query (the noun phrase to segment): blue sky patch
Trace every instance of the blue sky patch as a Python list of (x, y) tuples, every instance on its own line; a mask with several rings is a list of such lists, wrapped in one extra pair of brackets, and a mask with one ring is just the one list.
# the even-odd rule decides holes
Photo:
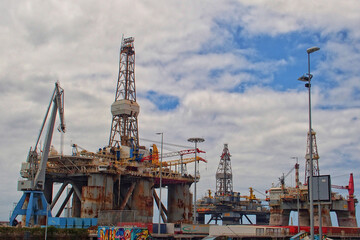
[[(306, 48), (318, 45), (321, 49), (328, 36), (308, 31), (296, 32), (291, 32), (284, 34), (279, 34), (275, 36), (271, 36), (266, 34), (252, 35), (245, 35), (242, 26), (219, 19), (216, 19), (212, 31), (224, 31), (228, 33), (223, 35), (226, 39), (223, 40), (221, 45), (205, 44), (199, 52), (199, 54), (216, 53), (234, 52), (234, 50), (255, 50), (253, 53), (245, 51), (240, 51), (239, 54), (246, 54), (246, 57), (249, 61), (254, 63), (283, 61), (284, 63), (275, 67), (272, 71), (264, 73), (260, 70), (256, 71), (249, 69), (241, 69), (240, 72), (248, 72), (260, 79), (266, 79), (266, 81), (260, 83), (264, 86), (269, 87), (277, 91), (287, 91), (290, 89), (301, 89), (303, 85), (297, 79), (302, 75), (307, 72), (307, 57)], [(312, 54), (311, 65), (311, 69), (315, 70), (319, 62), (323, 61), (324, 54), (320, 52)], [(214, 69), (209, 72), (209, 77), (214, 78), (221, 77), (228, 69)], [(320, 76), (316, 76), (318, 81), (327, 81)], [(237, 87), (232, 91), (236, 92), (243, 88), (243, 86), (239, 88)], [(346, 37), (346, 32), (343, 32), (342, 35)]]
[(167, 111), (175, 109), (179, 104), (179, 100), (178, 97), (170, 95), (162, 94), (159, 93), (151, 90), (152, 91), (147, 91), (146, 95), (145, 97), (153, 103), (154, 103), (159, 110), (163, 111)]

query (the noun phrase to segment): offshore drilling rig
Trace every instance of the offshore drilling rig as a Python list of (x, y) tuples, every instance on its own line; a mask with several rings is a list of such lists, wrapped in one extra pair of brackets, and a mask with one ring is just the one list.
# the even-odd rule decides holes
[[(306, 162), (305, 173), (305, 184), (302, 184), (299, 180), (299, 165), (297, 162), (294, 168), (296, 172), (295, 177), (296, 187), (291, 187), (285, 186), (285, 175), (280, 180), (280, 186), (274, 186), (269, 189), (269, 198), (268, 198), (270, 209), (270, 225), (281, 226), (285, 226), (289, 225), (289, 217), (291, 211), (298, 211), (298, 219), (300, 226), (309, 226), (310, 224), (309, 206), (308, 195), (308, 177), (310, 173), (310, 144), (312, 144), (313, 168), (314, 176), (320, 177), (320, 171), (318, 161), (319, 157), (316, 140), (316, 132), (312, 130), (311, 133), (312, 135), (310, 139), (310, 131), (307, 135), (307, 145), (305, 158)], [(357, 224), (355, 210), (355, 205), (358, 201), (354, 196), (354, 186), (353, 175), (351, 172), (349, 180), (349, 184), (346, 186), (340, 186), (332, 185), (328, 188), (347, 189), (349, 194), (347, 199), (335, 192), (330, 192), (329, 201), (314, 205), (314, 224), (319, 225), (321, 216), (322, 226), (327, 227), (332, 225), (330, 214), (331, 211), (335, 212), (336, 214), (339, 227), (357, 227)], [(311, 138), (313, 142), (309, 142)]]
[[(61, 96), (57, 87), (52, 98), (56, 106), (51, 119), (52, 127), (48, 129), (47, 143), (42, 152), (49, 152), (48, 156), (39, 156), (38, 142), (30, 152), (27, 162), (22, 164), (21, 175), (25, 180), (19, 181), (18, 191), (23, 191), (24, 195), (15, 209), (10, 220), (10, 225), (16, 225), (18, 214), (26, 217), (25, 225), (30, 226), (42, 224), (45, 216), (50, 216), (66, 187), (71, 186), (55, 216), (59, 217), (72, 198), (71, 217), (84, 218), (99, 218), (99, 224), (108, 225), (115, 225), (120, 222), (130, 222), (153, 223), (153, 206), (154, 200), (161, 212), (163, 222), (192, 223), (192, 194), (189, 189), (195, 178), (184, 171), (186, 164), (198, 161), (206, 161), (200, 157), (183, 159), (182, 155), (203, 152), (198, 149), (191, 149), (174, 152), (171, 156), (181, 156), (180, 160), (163, 161), (160, 168), (158, 149), (154, 143), (152, 151), (139, 144), (138, 116), (141, 109), (136, 101), (135, 74), (135, 56), (134, 39), (130, 37), (122, 40), (120, 51), (119, 71), (114, 102), (111, 106), (112, 119), (109, 144), (96, 152), (90, 152), (73, 143), (73, 155), (65, 155), (59, 154), (51, 147), (51, 141), (56, 114), (56, 110), (60, 108), (61, 119), (63, 119), (63, 108), (59, 100)], [(163, 187), (168, 187), (167, 206), (163, 205), (155, 190), (160, 187), (160, 178)], [(33, 173), (39, 173), (43, 177), (41, 181), (35, 181), (40, 187), (34, 188)], [(53, 196), (53, 187), (56, 182), (61, 184), (59, 191)], [(66, 130), (64, 125), (61, 130)], [(196, 181), (200, 180), (198, 175)]]
[(211, 196), (211, 190), (208, 190), (208, 196), (204, 197), (197, 202), (197, 210), (199, 222), (205, 223), (205, 215), (210, 215), (210, 218), (207, 224), (214, 220), (216, 225), (220, 219), (223, 225), (229, 225), (244, 224), (245, 222), (244, 216), (250, 224), (254, 224), (248, 216), (249, 215), (256, 215), (256, 224), (261, 225), (265, 225), (269, 224), (269, 210), (264, 207), (260, 199), (255, 197), (253, 188), (249, 188), (250, 192), (249, 196), (245, 195), (242, 195), (238, 192), (233, 192), (233, 177), (231, 165), (230, 153), (228, 148), (228, 144), (224, 144), (223, 152), (220, 157), (220, 160), (216, 174), (216, 189), (215, 196)]

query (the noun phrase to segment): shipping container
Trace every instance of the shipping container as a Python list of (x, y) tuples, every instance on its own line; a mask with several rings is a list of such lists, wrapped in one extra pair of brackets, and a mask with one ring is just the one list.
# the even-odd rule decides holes
[(74, 218), (74, 227), (77, 228), (83, 228), (83, 219), (81, 218)]
[(66, 228), (66, 218), (54, 217), (48, 217), (48, 226), (53, 226), (59, 228)]
[(89, 228), (91, 225), (91, 219), (93, 218), (83, 218), (83, 228)]
[(96, 226), (98, 223), (98, 218), (91, 218), (91, 226)]
[(67, 218), (67, 228), (74, 228), (75, 222), (74, 218)]

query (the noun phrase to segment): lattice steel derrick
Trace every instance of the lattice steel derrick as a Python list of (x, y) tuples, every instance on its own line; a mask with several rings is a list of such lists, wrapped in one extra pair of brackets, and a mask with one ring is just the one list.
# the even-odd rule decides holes
[(117, 87), (115, 98), (115, 101), (119, 99), (125, 99), (129, 100), (136, 101), (135, 77), (135, 56), (134, 43), (133, 38), (128, 38), (123, 41), (120, 52), (119, 72), (118, 76)]
[[(113, 116), (113, 121), (112, 132), (110, 142), (110, 146), (118, 147), (119, 145), (120, 144), (124, 146), (130, 146), (131, 139), (133, 139), (135, 145), (138, 145), (138, 139), (137, 142), (138, 136), (138, 122), (137, 118), (133, 118), (124, 116)], [(120, 138), (116, 139), (117, 136), (120, 136)]]
[(139, 112), (139, 106), (136, 102), (135, 73), (135, 61), (134, 38), (125, 38), (122, 42), (120, 51), (119, 70), (118, 78), (115, 97), (115, 101), (110, 108), (113, 116), (109, 141), (109, 146), (118, 147), (121, 145), (126, 146), (130, 146), (133, 144), (137, 146), (139, 145), (138, 129), (138, 121), (137, 117)]
[(232, 171), (231, 165), (231, 161), (230, 157), (231, 157), (230, 153), (228, 149), (228, 144), (224, 144), (224, 148), (221, 157), (216, 174), (216, 194), (219, 195), (223, 195), (230, 194), (233, 192)]
[[(313, 176), (319, 176), (320, 174), (319, 164), (318, 161), (319, 157), (318, 152), (316, 140), (316, 132), (312, 130), (311, 132), (312, 150), (313, 171)], [(306, 159), (305, 172), (305, 182), (307, 185), (308, 181), (308, 177), (310, 176), (310, 134), (308, 131), (307, 138), (307, 145), (305, 159)]]

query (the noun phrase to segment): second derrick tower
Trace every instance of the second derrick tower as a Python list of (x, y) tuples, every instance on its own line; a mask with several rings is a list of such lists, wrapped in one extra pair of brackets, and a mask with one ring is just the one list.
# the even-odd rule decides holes
[(224, 144), (224, 148), (221, 157), (216, 174), (216, 194), (219, 195), (224, 195), (231, 194), (233, 193), (232, 174), (231, 164), (230, 157), (230, 153), (228, 149), (228, 144)]

